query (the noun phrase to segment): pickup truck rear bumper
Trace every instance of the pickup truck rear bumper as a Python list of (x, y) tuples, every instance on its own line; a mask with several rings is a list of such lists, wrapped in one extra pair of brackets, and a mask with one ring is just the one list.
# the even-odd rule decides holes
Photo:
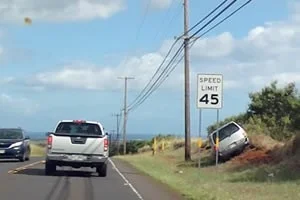
[(104, 164), (108, 161), (108, 157), (102, 156), (94, 156), (80, 155), (60, 154), (48, 154), (46, 157), (46, 162), (57, 165), (58, 166), (62, 166), (81, 167), (96, 167), (100, 166)]

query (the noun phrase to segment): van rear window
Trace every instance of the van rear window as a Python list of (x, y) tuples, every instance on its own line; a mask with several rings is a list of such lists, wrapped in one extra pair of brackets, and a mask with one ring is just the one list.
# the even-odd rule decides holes
[[(232, 123), (231, 123), (219, 130), (219, 141), (221, 141), (230, 136), (239, 130), (239, 128), (236, 124)], [(216, 139), (217, 133), (216, 131), (213, 135), (213, 139), (214, 143), (216, 143)]]
[(61, 122), (57, 127), (55, 132), (58, 133), (73, 134), (82, 134), (99, 135), (103, 135), (99, 126), (100, 125), (89, 123), (84, 123), (66, 122)]

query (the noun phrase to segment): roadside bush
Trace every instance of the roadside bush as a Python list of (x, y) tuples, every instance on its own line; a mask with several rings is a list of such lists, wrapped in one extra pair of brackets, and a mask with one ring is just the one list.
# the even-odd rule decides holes
[(185, 142), (182, 140), (176, 140), (178, 141), (174, 141), (173, 145), (173, 149), (176, 150), (185, 146)]
[(250, 102), (247, 111), (236, 116), (233, 116), (225, 119), (218, 124), (213, 124), (207, 128), (209, 134), (210, 133), (215, 130), (218, 126), (222, 126), (230, 121), (234, 121), (242, 125), (246, 130), (252, 134), (263, 134), (271, 136), (274, 139), (280, 141), (285, 141), (290, 139), (294, 134), (294, 133), (300, 129), (300, 97), (294, 83), (290, 83), (280, 89), (277, 85), (277, 81), (274, 82), (257, 92), (249, 93)]
[(152, 147), (149, 145), (145, 145), (147, 146), (144, 146), (138, 149), (138, 153), (142, 153), (152, 151)]

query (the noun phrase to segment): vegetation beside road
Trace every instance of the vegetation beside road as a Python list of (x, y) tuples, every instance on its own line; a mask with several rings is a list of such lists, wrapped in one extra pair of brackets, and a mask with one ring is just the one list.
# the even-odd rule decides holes
[[(165, 138), (161, 136), (157, 138), (157, 144), (160, 148), (163, 140), (165, 144), (165, 149), (152, 156), (151, 146), (151, 142), (140, 148), (135, 154), (123, 156), (117, 156), (117, 158), (124, 160), (140, 170), (169, 185), (178, 191), (188, 199), (220, 199), (224, 200), (231, 199), (241, 199), (245, 200), (260, 199), (264, 200), (289, 199), (298, 199), (300, 193), (298, 189), (300, 182), (300, 164), (299, 160), (300, 154), (300, 137), (299, 133), (300, 117), (300, 97), (294, 84), (289, 84), (280, 89), (274, 81), (270, 86), (265, 87), (261, 91), (253, 93), (249, 95), (251, 101), (246, 112), (226, 119), (219, 124), (221, 125), (232, 120), (240, 123), (246, 130), (250, 138), (251, 145), (245, 152), (240, 155), (233, 158), (229, 161), (221, 164), (217, 167), (214, 166), (215, 161), (212, 155), (212, 150), (207, 141), (204, 142), (201, 149), (201, 169), (197, 168), (198, 166), (199, 153), (195, 141), (192, 142), (192, 161), (188, 163), (184, 162), (184, 141), (171, 136)], [(207, 128), (209, 133), (218, 126), (215, 124)]]
[(31, 142), (31, 156), (34, 157), (40, 157), (45, 155), (45, 148), (46, 144), (45, 141), (33, 140)]

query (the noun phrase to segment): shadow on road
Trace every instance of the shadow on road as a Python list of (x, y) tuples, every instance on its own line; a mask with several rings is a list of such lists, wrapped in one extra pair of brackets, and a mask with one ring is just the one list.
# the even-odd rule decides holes
[[(52, 176), (59, 176), (76, 177), (88, 177), (95, 176), (97, 175), (93, 172), (83, 171), (65, 170), (57, 170)], [(28, 168), (30, 169), (25, 169), (15, 173), (15, 175), (21, 175), (38, 176), (46, 176), (45, 174), (45, 170), (40, 168)]]
[(21, 162), (18, 160), (14, 160), (2, 159), (1, 161), (0, 159), (0, 163), (10, 163)]

